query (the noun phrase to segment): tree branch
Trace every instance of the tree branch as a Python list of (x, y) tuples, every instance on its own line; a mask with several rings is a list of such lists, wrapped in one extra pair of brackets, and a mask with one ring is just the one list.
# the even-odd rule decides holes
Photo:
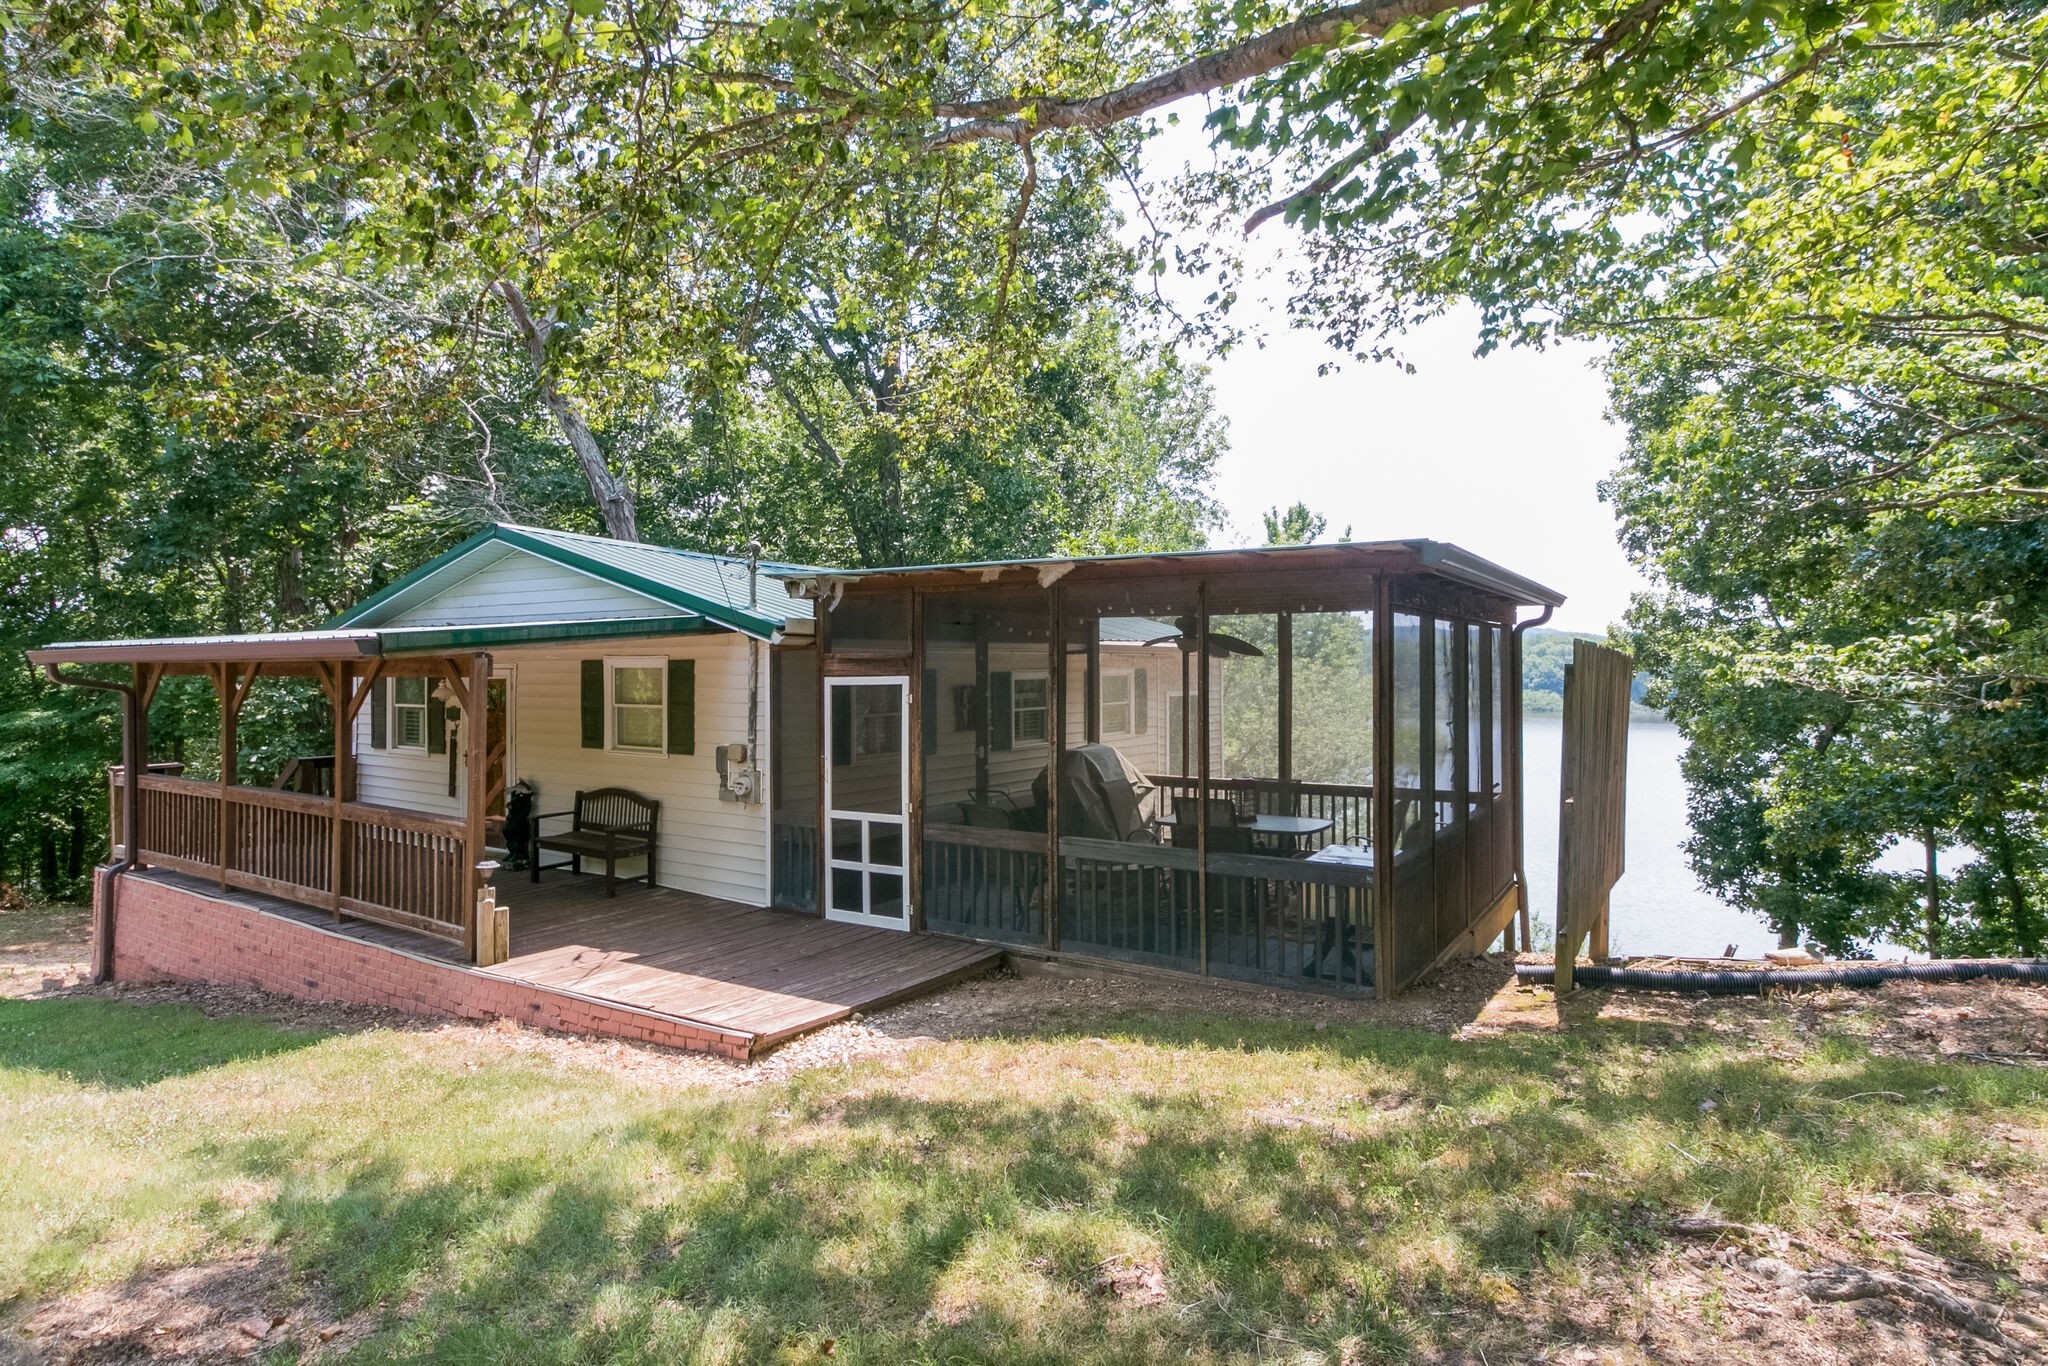
[(1028, 136), (1019, 142), (1026, 168), (1015, 211), (1009, 225), (1005, 258), (999, 281), (991, 331), (992, 337), (999, 336), (1002, 329), (1011, 285), (1019, 254), (1022, 229), (1028, 215), (1038, 178), (1037, 162)]
[(1305, 187), (1259, 209), (1247, 219), (1243, 231), (1248, 236), (1272, 218), (1290, 213), (1299, 207), (1320, 198), (1336, 187), (1368, 160), (1383, 154), (1420, 119), (1420, 110), (1400, 123), (1381, 130), (1319, 175)]
[(552, 318), (535, 319), (523, 291), (509, 279), (500, 278), (491, 285), (491, 291), (503, 302), (525, 340), (531, 369), (541, 396), (571, 448), (610, 537), (625, 541), (638, 541), (635, 503), (629, 486), (611, 471), (597, 438), (557, 382), (546, 353), (546, 343), (554, 324)]
[(1474, 6), (1479, 0), (1369, 0), (1308, 15), (1221, 50), (1191, 60), (1163, 72), (1095, 96), (1068, 99), (1018, 97), (934, 106), (938, 116), (968, 118), (926, 139), (927, 151), (991, 140), (1017, 141), (1047, 130), (1102, 129), (1193, 95), (1213, 92), (1278, 69), (1309, 50), (1344, 43), (1357, 36), (1376, 37), (1396, 22)]

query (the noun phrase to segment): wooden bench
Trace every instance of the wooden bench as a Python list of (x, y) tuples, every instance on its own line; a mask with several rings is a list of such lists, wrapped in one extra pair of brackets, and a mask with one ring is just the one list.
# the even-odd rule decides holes
[[(538, 814), (532, 820), (533, 837), (532, 881), (538, 883), (543, 868), (569, 867), (580, 876), (584, 857), (603, 859), (605, 866), (606, 896), (616, 896), (616, 864), (621, 860), (644, 856), (646, 869), (640, 876), (653, 888), (656, 868), (655, 846), (660, 803), (625, 788), (607, 788), (576, 792), (573, 810)], [(572, 829), (552, 836), (539, 832), (542, 820), (571, 817)], [(571, 857), (543, 866), (540, 851), (566, 853)]]

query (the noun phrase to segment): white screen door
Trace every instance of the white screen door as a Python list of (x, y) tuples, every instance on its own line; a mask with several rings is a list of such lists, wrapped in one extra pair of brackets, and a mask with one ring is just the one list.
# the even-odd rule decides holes
[(909, 679), (900, 677), (825, 679), (827, 854), (825, 913), (830, 920), (907, 930), (910, 912), (906, 865), (909, 774), (907, 727)]

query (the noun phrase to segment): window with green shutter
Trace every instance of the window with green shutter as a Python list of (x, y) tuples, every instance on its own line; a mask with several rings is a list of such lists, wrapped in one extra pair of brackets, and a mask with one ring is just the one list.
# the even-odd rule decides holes
[(667, 667), (667, 753), (674, 755), (689, 755), (695, 753), (695, 660), (669, 660)]

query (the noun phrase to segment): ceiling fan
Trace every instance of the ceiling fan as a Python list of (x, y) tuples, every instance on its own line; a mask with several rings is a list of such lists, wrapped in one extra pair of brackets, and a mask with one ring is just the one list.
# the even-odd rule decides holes
[[(1263, 657), (1264, 651), (1256, 645), (1230, 634), (1211, 630), (1208, 636), (1208, 657), (1214, 659), (1234, 655), (1246, 657)], [(1193, 616), (1183, 616), (1175, 620), (1176, 634), (1145, 642), (1149, 646), (1172, 644), (1185, 653), (1193, 653), (1197, 647), (1198, 623)]]

